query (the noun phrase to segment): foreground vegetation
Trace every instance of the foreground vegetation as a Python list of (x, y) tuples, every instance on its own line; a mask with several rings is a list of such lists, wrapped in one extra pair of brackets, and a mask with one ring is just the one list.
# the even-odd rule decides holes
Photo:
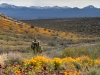
[(91, 45), (87, 44), (86, 46), (74, 47), (65, 48), (62, 53), (62, 57), (67, 57), (65, 56), (70, 57), (79, 57), (83, 55), (88, 56), (93, 59), (95, 59), (100, 58), (100, 43), (96, 43), (98, 44), (93, 44)]
[[(100, 66), (100, 59), (93, 60), (88, 57), (89, 56), (85, 56), (74, 58), (68, 57), (64, 58), (60, 59), (62, 58), (54, 58), (52, 59), (47, 57), (39, 56), (35, 56), (35, 57), (30, 58), (32, 59), (23, 59), (18, 62), (14, 62), (12, 63), (11, 64), (11, 59), (7, 60), (5, 65), (0, 65), (1, 74), (11, 75), (15, 74), (16, 75), (100, 75), (100, 70), (99, 72)], [(10, 63), (8, 63), (9, 61)]]
[(100, 75), (100, 70), (99, 72), (100, 68), (100, 43), (96, 43), (98, 44), (93, 45), (95, 44), (91, 45), (89, 44), (77, 46), (76, 45), (71, 47), (66, 48), (62, 50), (57, 50), (43, 51), (43, 53), (39, 54), (34, 54), (33, 51), (25, 52), (14, 51), (10, 52), (10, 51), (7, 53), (6, 54), (4, 53), (0, 55), (0, 63), (1, 67), (0, 65), (1, 74), (4, 75), (2, 74), (9, 75), (14, 75), (12, 74), (19, 75)]
[[(98, 43), (94, 45), (88, 45), (76, 47), (77, 48), (73, 47), (65, 48), (65, 49), (61, 51), (62, 50), (58, 51), (57, 51), (57, 49), (55, 53), (55, 50), (49, 52), (49, 54), (45, 52), (44, 52), (40, 54), (35, 54), (32, 52), (30, 50), (28, 54), (24, 53), (23, 54), (19, 52), (10, 52), (7, 54), (1, 54), (0, 59), (1, 69), (0, 67), (2, 75), (4, 74), (6, 75), (10, 75), (14, 74), (19, 75), (100, 75), (100, 53), (99, 55), (100, 47), (100, 43)], [(59, 53), (57, 53), (57, 52), (61, 52)], [(60, 53), (62, 54), (60, 56)]]

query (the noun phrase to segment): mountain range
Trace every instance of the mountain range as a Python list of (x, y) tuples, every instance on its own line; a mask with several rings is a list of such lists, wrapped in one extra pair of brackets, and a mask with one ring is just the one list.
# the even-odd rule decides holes
[(99, 17), (100, 15), (100, 8), (98, 8), (92, 5), (87, 6), (83, 8), (80, 8), (76, 7), (72, 8), (67, 6), (62, 7), (56, 6), (51, 7), (49, 6), (39, 7), (41, 6), (32, 6), (28, 7), (24, 6), (17, 6), (5, 3), (1, 4), (0, 5), (0, 13), (4, 14), (10, 17), (21, 20), (25, 19), (23, 20), (30, 19), (45, 19), (60, 18), (68, 18), (83, 17)]

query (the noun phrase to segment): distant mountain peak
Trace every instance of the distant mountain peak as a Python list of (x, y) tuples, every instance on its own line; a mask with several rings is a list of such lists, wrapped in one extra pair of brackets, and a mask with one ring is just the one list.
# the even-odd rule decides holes
[(64, 6), (60, 7), (62, 6), (43, 6), (45, 7), (37, 6), (31, 6), (28, 8), (32, 8), (41, 9), (48, 9), (52, 8), (57, 9), (63, 9), (70, 8), (72, 7)]
[(0, 3), (0, 7), (8, 7), (10, 5), (6, 3), (2, 3), (1, 5)]
[(17, 6), (5, 3), (1, 3), (3, 4), (0, 4), (0, 7), (3, 8), (17, 8)]
[(2, 3), (1, 5), (4, 6), (2, 5), (6, 6), (10, 4), (5, 3)]
[(52, 8), (60, 9), (61, 8), (70, 8), (72, 7), (64, 6), (53, 6)]
[(83, 7), (86, 8), (91, 9), (96, 8), (96, 7), (92, 5), (87, 5), (89, 6)]

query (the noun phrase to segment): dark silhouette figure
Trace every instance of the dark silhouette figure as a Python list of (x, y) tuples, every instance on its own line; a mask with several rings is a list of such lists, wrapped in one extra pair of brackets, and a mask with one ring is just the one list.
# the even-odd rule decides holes
[(39, 43), (36, 39), (36, 37), (33, 42), (32, 40), (31, 48), (33, 49), (34, 53), (41, 53), (42, 52), (41, 47), (39, 44)]

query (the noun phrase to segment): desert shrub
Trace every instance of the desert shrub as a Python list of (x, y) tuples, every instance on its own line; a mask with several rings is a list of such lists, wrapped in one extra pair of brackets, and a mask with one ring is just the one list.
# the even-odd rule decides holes
[(0, 37), (1, 40), (3, 40), (3, 37)]
[(77, 70), (81, 70), (82, 69), (82, 65), (78, 62), (73, 62), (74, 65)]
[(92, 69), (94, 70), (89, 70), (91, 71), (87, 72), (84, 74), (82, 75), (99, 75), (97, 70), (96, 69)]
[(12, 63), (16, 62), (20, 63), (24, 60), (22, 60), (22, 56), (20, 52), (9, 52), (7, 56), (7, 57), (9, 60), (5, 62), (8, 63)]
[(58, 38), (55, 36), (54, 35), (53, 40), (56, 40)]
[(96, 71), (97, 70), (94, 70), (90, 72), (89, 71), (88, 75), (98, 75)]
[(99, 58), (100, 56), (100, 51), (95, 49), (94, 50), (90, 50), (88, 53), (90, 54), (88, 54), (90, 58), (91, 57), (93, 59)]
[(93, 59), (95, 59), (100, 58), (100, 44), (95, 44), (97, 45), (92, 45), (80, 47), (74, 48), (65, 48), (62, 52), (61, 58), (62, 57), (77, 57), (84, 56), (84, 55), (88, 56)]
[(51, 32), (51, 30), (48, 30), (48, 32)]
[(45, 31), (48, 29), (44, 28), (44, 32)]
[(65, 56), (69, 57), (73, 57), (74, 55), (74, 51), (73, 51), (70, 49), (65, 49), (62, 53), (62, 57), (67, 57)]
[(7, 54), (1, 54), (0, 57), (0, 64), (4, 65), (2, 64), (6, 63), (4, 62), (7, 61)]
[(98, 43), (91, 45), (82, 47), (82, 48), (87, 50), (88, 52), (88, 56), (92, 58), (93, 59), (100, 58), (100, 43)]
[(49, 42), (48, 45), (50, 46), (54, 46), (57, 45), (53, 42)]
[(31, 26), (31, 28), (34, 28), (34, 26)]
[(52, 58), (57, 57), (61, 57), (61, 50), (57, 49), (47, 49), (50, 51), (45, 52), (45, 55), (51, 57)]
[(61, 57), (77, 57), (81, 56), (89, 54), (88, 53), (88, 51), (84, 49), (78, 48), (67, 48), (63, 50)]
[(19, 45), (23, 45), (23, 42), (21, 41), (16, 41), (16, 44)]

